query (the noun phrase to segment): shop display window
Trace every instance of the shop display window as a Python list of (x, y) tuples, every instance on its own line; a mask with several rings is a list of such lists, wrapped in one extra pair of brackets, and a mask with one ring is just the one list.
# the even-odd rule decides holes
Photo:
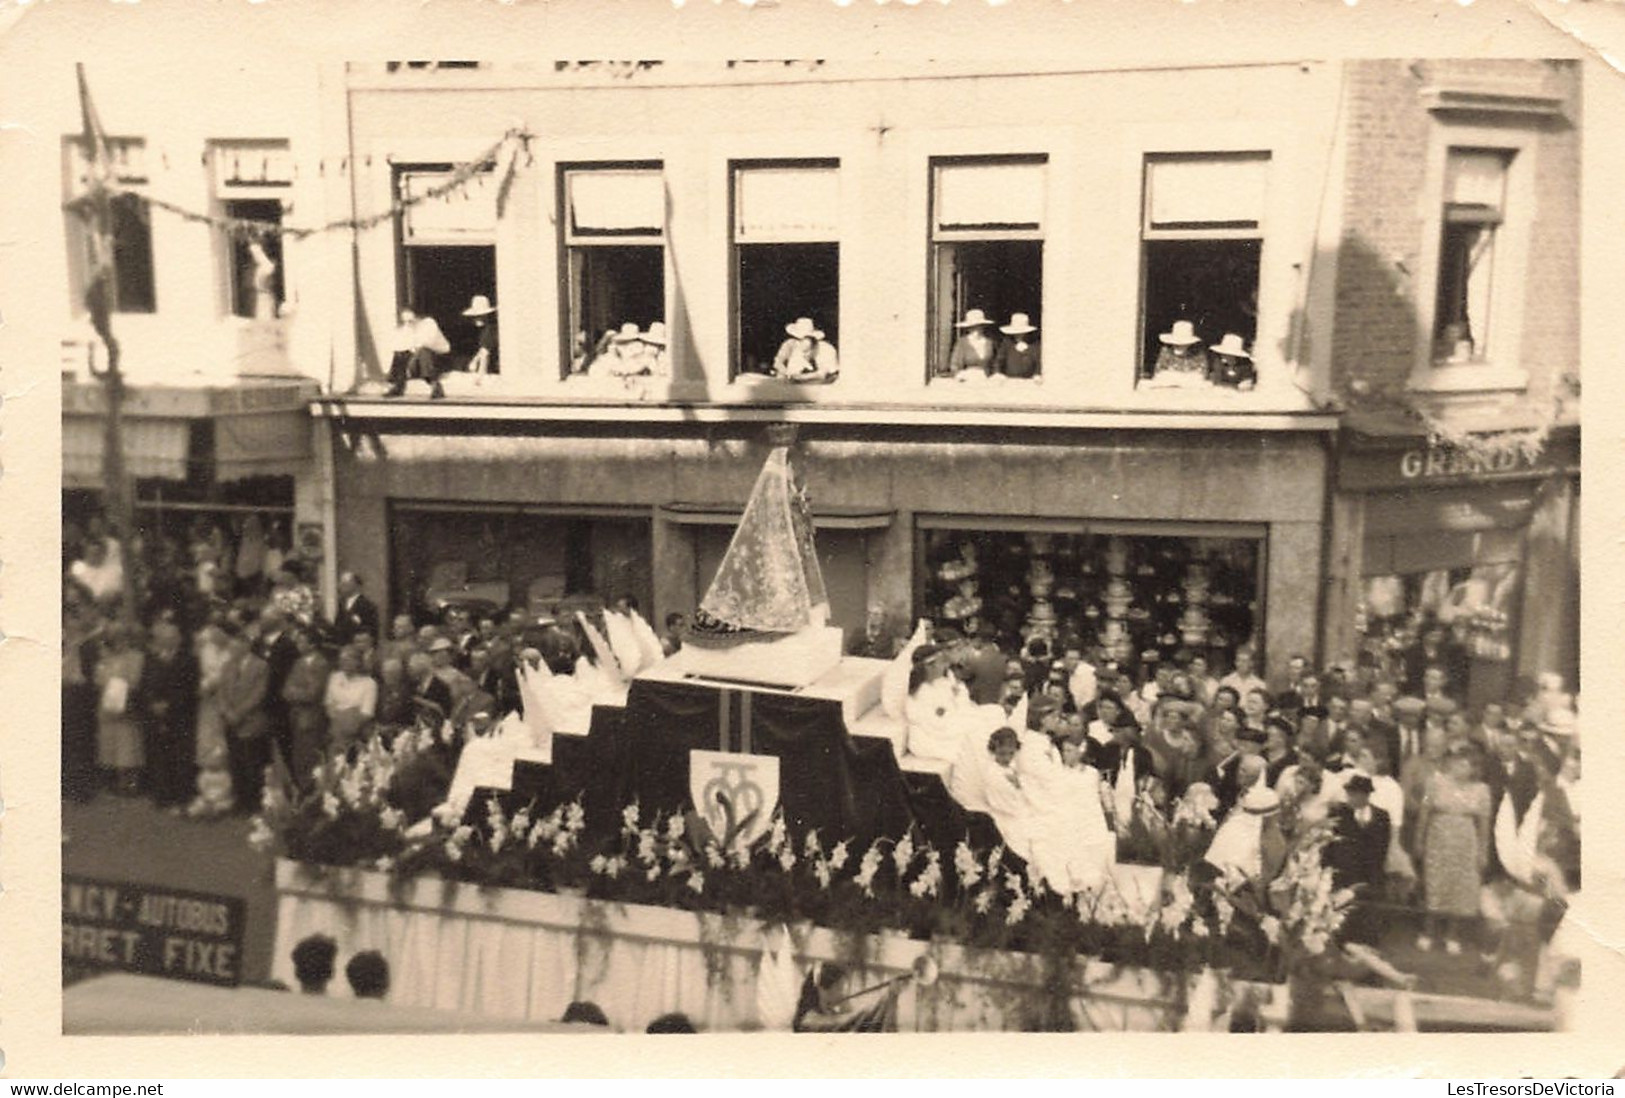
[(1201, 653), (1217, 668), (1230, 667), (1236, 647), (1261, 641), (1262, 540), (1243, 537), (1167, 536), (1097, 532), (926, 527), (920, 531), (923, 614), (938, 624), (972, 632), (985, 622), (994, 627), (1002, 645), (1014, 651), (1036, 636), (1055, 641), (1076, 635), (1088, 651), (1141, 671), (1153, 651), (1160, 660)]
[[(1501, 561), (1399, 574), (1369, 575), (1364, 579), (1362, 601), (1356, 613), (1356, 632), (1367, 662), (1393, 676), (1408, 692), (1420, 692), (1420, 674), (1429, 661), (1444, 666), (1452, 689), (1459, 701), (1480, 701), (1504, 689), (1504, 682), (1513, 654), (1513, 613), (1521, 570), (1515, 561)], [(1430, 630), (1443, 631), (1442, 641), (1427, 653), (1422, 640)]]
[(409, 612), (427, 621), (452, 602), (488, 609), (508, 608), (530, 616), (551, 612), (560, 599), (572, 595), (594, 595), (606, 601), (632, 594), (646, 610), (652, 603), (650, 520), (641, 517), (588, 514), (577, 511), (520, 510), (514, 507), (484, 509), (450, 504), (405, 504), (392, 507), (390, 535), (392, 611)]

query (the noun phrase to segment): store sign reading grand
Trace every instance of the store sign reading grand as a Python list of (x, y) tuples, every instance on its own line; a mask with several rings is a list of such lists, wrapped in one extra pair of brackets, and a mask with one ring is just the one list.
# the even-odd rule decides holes
[(1491, 454), (1477, 454), (1444, 447), (1429, 447), (1407, 450), (1401, 455), (1399, 468), (1402, 476), (1408, 480), (1424, 480), (1515, 473), (1543, 467), (1544, 452), (1533, 454), (1521, 451), (1509, 450)]

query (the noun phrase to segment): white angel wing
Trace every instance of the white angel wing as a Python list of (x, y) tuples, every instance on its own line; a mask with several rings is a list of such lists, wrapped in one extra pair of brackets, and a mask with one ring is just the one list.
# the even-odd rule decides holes
[[(576, 618), (591, 644), (598, 658), (598, 665), (615, 683), (624, 683), (629, 681), (629, 676), (618, 659), (615, 650), (608, 640), (596, 629), (582, 612), (577, 611)], [(606, 613), (606, 619), (611, 615)]]

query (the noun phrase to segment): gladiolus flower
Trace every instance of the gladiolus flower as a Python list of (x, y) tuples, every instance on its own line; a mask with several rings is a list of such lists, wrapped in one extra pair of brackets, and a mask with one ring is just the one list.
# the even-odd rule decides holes
[(837, 871), (841, 870), (847, 862), (849, 857), (848, 844), (844, 840), (839, 842), (832, 848), (829, 858), (829, 864), (832, 870)]
[(697, 894), (703, 891), (705, 880), (703, 873), (697, 871), (690, 875), (687, 885), (688, 888)]

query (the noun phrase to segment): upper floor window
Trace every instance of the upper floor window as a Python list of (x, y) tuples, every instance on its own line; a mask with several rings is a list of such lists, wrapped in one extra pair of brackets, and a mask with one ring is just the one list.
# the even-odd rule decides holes
[(664, 316), (666, 195), (661, 164), (655, 163), (568, 166), (561, 170), (560, 213), (568, 275), (565, 328), (570, 344), (563, 359), (571, 372), (618, 379), (669, 374)]
[(280, 230), (293, 180), (292, 162), (287, 141), (222, 141), (209, 144), (213, 196), (218, 214), (266, 226), (266, 231), (225, 231), (220, 251), (223, 287), (231, 315), (262, 320), (274, 318), (285, 299), (284, 255)]
[(797, 382), (833, 382), (839, 371), (839, 231), (840, 181), (837, 161), (797, 161), (793, 162), (738, 162), (732, 166), (732, 216), (735, 361), (739, 372), (768, 374)]
[(1250, 388), (1256, 381), (1251, 349), (1257, 333), (1258, 292), (1270, 158), (1267, 153), (1153, 155), (1145, 160), (1142, 219), (1142, 338), (1140, 379), (1151, 386)]
[(1482, 362), (1488, 357), (1497, 234), (1505, 216), (1507, 178), (1513, 155), (1510, 150), (1451, 148), (1447, 152), (1432, 357), (1440, 364)]
[(1042, 279), (1047, 160), (1043, 155), (933, 159), (931, 201), (931, 287), (928, 350), (932, 376), (967, 381), (1010, 378), (1028, 379), (1040, 376), (1037, 333), (1042, 313)]
[[(444, 366), (451, 369), (475, 368), (490, 373), (500, 373), (496, 304), (500, 302), (496, 286), (496, 183), (483, 171), (461, 186), (453, 186), (454, 167), (449, 164), (398, 165), (395, 170), (396, 194), (406, 205), (400, 216), (399, 307), (436, 323), (449, 350)], [(403, 322), (402, 333), (413, 329)]]
[[(142, 199), (148, 182), (145, 141), (137, 138), (108, 138), (112, 182), (119, 191), (110, 199), (110, 212), (113, 312), (152, 313), (156, 308), (154, 261), (150, 209)], [(69, 228), (77, 284), (84, 287), (94, 261), (95, 242), (81, 217), (71, 214)], [(66, 140), (70, 164), (70, 193), (74, 198), (83, 195), (88, 187), (91, 169), (87, 153), (78, 137)]]

